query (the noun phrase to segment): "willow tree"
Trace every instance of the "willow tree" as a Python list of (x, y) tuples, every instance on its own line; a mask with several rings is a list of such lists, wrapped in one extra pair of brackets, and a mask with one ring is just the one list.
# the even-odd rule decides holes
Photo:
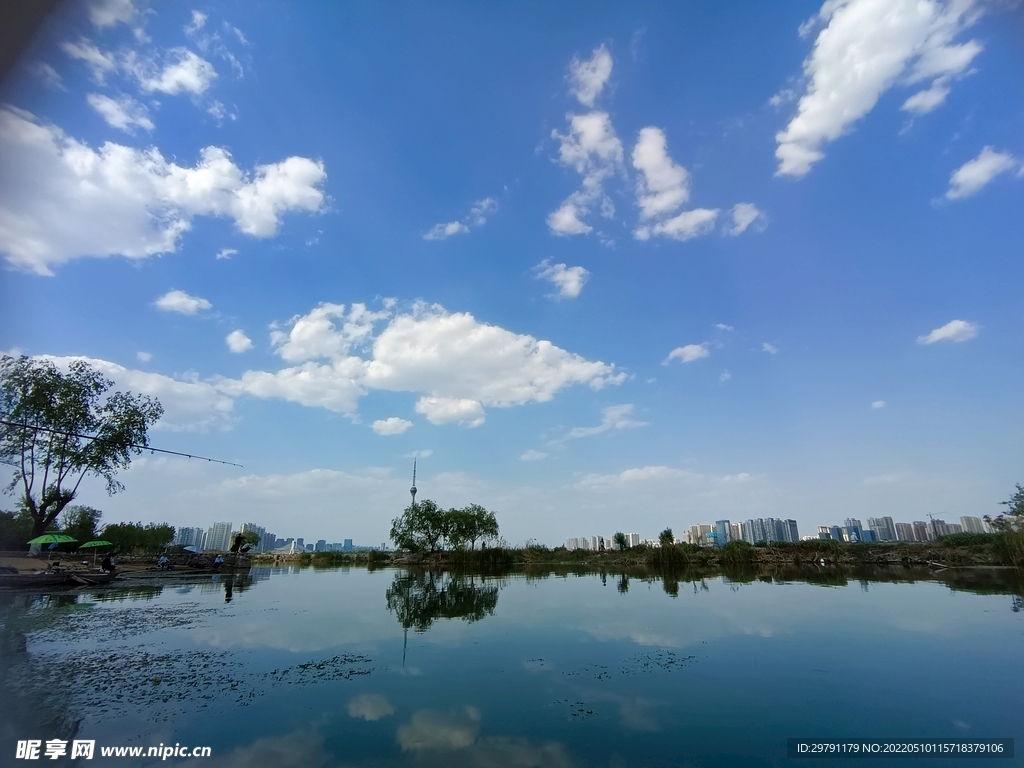
[(148, 446), (148, 429), (162, 416), (163, 408), (155, 398), (111, 390), (114, 383), (82, 360), (73, 361), (64, 372), (50, 361), (21, 357), (3, 356), (0, 360), (0, 462), (12, 467), (14, 473), (5, 491), (18, 495), (21, 508), (32, 518), (34, 536), (42, 534), (75, 498), (83, 480), (89, 475), (105, 481), (107, 493), (111, 495), (124, 489), (116, 478), (117, 472), (129, 468), (132, 459)]

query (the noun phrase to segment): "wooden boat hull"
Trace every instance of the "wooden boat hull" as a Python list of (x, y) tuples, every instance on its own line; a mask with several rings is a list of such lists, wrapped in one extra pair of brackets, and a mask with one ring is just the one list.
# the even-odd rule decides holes
[(32, 573), (0, 574), (0, 587), (15, 588), (47, 588), (65, 586), (96, 586), (110, 583), (117, 578), (117, 574), (109, 574), (66, 572), (62, 573)]

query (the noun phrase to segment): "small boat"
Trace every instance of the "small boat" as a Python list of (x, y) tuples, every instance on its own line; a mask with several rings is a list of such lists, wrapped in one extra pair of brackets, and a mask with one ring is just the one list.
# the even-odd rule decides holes
[(117, 578), (117, 573), (97, 573), (66, 571), (46, 571), (33, 573), (0, 573), (0, 587), (17, 588), (29, 588), (69, 586), (92, 586), (108, 584)]

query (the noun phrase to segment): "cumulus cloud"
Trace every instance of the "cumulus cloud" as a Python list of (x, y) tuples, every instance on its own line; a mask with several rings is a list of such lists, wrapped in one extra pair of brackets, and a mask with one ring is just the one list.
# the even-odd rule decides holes
[(177, 47), (164, 52), (163, 62), (139, 56), (133, 52), (126, 55), (122, 67), (138, 81), (140, 88), (146, 92), (156, 92), (172, 95), (184, 93), (199, 95), (205, 92), (217, 76), (216, 70), (211, 63), (187, 48)]
[(977, 157), (967, 162), (959, 168), (951, 175), (949, 188), (945, 195), (947, 199), (953, 200), (968, 197), (978, 192), (997, 176), (1011, 171), (1019, 166), (1024, 167), (1019, 160), (1010, 154), (997, 152), (990, 146), (985, 146)]
[(197, 32), (205, 26), (208, 16), (200, 11), (194, 10), (192, 12), (192, 19), (190, 23), (184, 27), (186, 34), (193, 34)]
[(710, 352), (707, 343), (691, 344), (676, 348), (670, 352), (663, 364), (667, 364), (676, 358), (683, 363), (689, 363), (709, 356)]
[(372, 423), (371, 427), (376, 434), (384, 436), (397, 435), (403, 433), (413, 426), (413, 422), (397, 417), (391, 417), (381, 420), (377, 420)]
[(239, 252), (235, 249), (229, 248), (223, 248), (218, 251), (216, 255), (216, 259), (228, 259)]
[(773, 355), (779, 353), (779, 348), (772, 344), (766, 342), (762, 344), (762, 351)]
[(971, 340), (977, 336), (980, 328), (976, 323), (962, 320), (954, 320), (928, 333), (917, 338), (917, 344), (929, 345), (940, 341), (961, 342)]
[(242, 330), (235, 330), (227, 335), (226, 342), (231, 352), (240, 354), (253, 348), (253, 342)]
[(299, 362), (319, 358), (341, 359), (347, 356), (351, 350), (365, 344), (372, 338), (374, 324), (391, 316), (389, 311), (373, 312), (362, 303), (355, 303), (346, 311), (345, 305), (324, 302), (305, 315), (296, 315), (288, 323), (288, 331), (274, 330), (271, 334), (271, 341), (277, 354), (289, 362)]
[(803, 177), (824, 155), (821, 147), (851, 130), (855, 123), (873, 109), (880, 96), (895, 85), (915, 85), (927, 81), (928, 87), (909, 97), (902, 108), (917, 115), (932, 110), (944, 101), (951, 79), (963, 74), (983, 47), (975, 39), (957, 45), (954, 40), (977, 20), (980, 4), (974, 0), (826, 0), (816, 17), (801, 27), (801, 34), (807, 34), (815, 26), (822, 26), (811, 53), (803, 64), (807, 87), (799, 101), (796, 114), (785, 129), (777, 134), (778, 175)]
[(138, 126), (149, 131), (153, 130), (155, 126), (148, 116), (148, 111), (144, 105), (127, 96), (116, 99), (100, 94), (87, 94), (87, 101), (94, 110), (101, 115), (108, 124), (125, 132), (132, 133), (132, 126)]
[(886, 406), (886, 402), (882, 400), (878, 400), (871, 403), (871, 408), (877, 410), (882, 409)]
[(483, 226), (487, 220), (498, 208), (498, 202), (492, 198), (488, 197), (474, 203), (469, 213), (463, 220), (436, 224), (421, 237), (426, 240), (442, 240), (458, 234), (466, 234), (473, 228)]
[(559, 161), (562, 165), (573, 169), (583, 177), (581, 188), (568, 197), (557, 210), (548, 215), (547, 223), (553, 234), (560, 235), (585, 234), (592, 231), (592, 227), (583, 221), (595, 204), (600, 204), (604, 215), (613, 215), (614, 207), (604, 194), (603, 182), (622, 168), (623, 160), (623, 148), (607, 113), (596, 111), (581, 115), (569, 115), (569, 132), (563, 136), (557, 130), (552, 132), (552, 137), (560, 140)]
[(322, 163), (304, 157), (290, 157), (278, 163), (257, 166), (251, 174), (236, 166), (227, 150), (211, 146), (202, 150), (199, 162), (192, 168), (166, 160), (158, 149), (141, 150), (106, 141), (98, 150), (67, 136), (57, 127), (40, 123), (31, 114), (9, 107), (0, 107), (0, 163), (5, 169), (5, 182), (0, 188), (0, 250), (12, 266), (45, 275), (52, 274), (52, 267), (77, 257), (119, 255), (136, 259), (176, 250), (178, 240), (196, 216), (210, 215), (231, 217), (239, 231), (255, 237), (275, 236), (284, 213), (295, 210), (320, 211), (324, 198), (321, 187), (327, 177)]
[(640, 208), (640, 218), (644, 220), (673, 212), (689, 200), (689, 175), (685, 168), (674, 163), (667, 153), (667, 141), (663, 131), (654, 127), (646, 127), (641, 130), (632, 154), (632, 164), (640, 173), (637, 182), (637, 201)]
[(634, 231), (634, 238), (643, 241), (659, 235), (678, 240), (686, 240), (711, 232), (719, 213), (718, 209), (694, 209), (673, 215), (677, 209), (689, 200), (689, 176), (685, 168), (676, 164), (668, 155), (666, 136), (660, 128), (646, 127), (641, 130), (632, 154), (632, 162), (639, 174), (636, 191), (641, 223)]
[(394, 713), (395, 709), (386, 696), (379, 694), (361, 694), (354, 697), (349, 701), (347, 709), (349, 716), (369, 721), (376, 721)]
[(764, 213), (751, 203), (739, 203), (734, 205), (730, 212), (732, 222), (731, 226), (727, 226), (725, 230), (725, 234), (735, 236), (741, 234), (745, 231), (752, 225), (756, 225), (754, 229), (763, 229), (765, 218)]
[(523, 461), (538, 461), (545, 458), (550, 454), (533, 449), (528, 449), (521, 454), (520, 459)]
[(424, 416), (433, 424), (438, 425), (450, 423), (456, 423), (469, 428), (474, 428), (483, 424), (485, 420), (483, 406), (479, 401), (467, 398), (428, 396), (419, 398), (415, 406), (416, 411)]
[(602, 410), (602, 419), (599, 425), (592, 427), (577, 427), (572, 429), (567, 433), (567, 437), (572, 439), (592, 436), (612, 430), (632, 429), (647, 426), (647, 422), (638, 421), (632, 418), (634, 408), (634, 404), (622, 404), (607, 407)]
[(734, 327), (723, 323), (717, 323), (714, 327), (720, 331), (724, 331), (729, 332), (734, 331)]
[(550, 400), (563, 387), (584, 383), (595, 389), (623, 382), (626, 375), (607, 363), (586, 360), (545, 341), (480, 322), (468, 313), (451, 313), (437, 305), (415, 304), (410, 312), (393, 314), (393, 301), (385, 300), (385, 311), (373, 312), (362, 305), (321, 304), (306, 315), (293, 317), (287, 330), (274, 330), (270, 337), (277, 355), (296, 365), (273, 372), (248, 370), (239, 380), (220, 379), (219, 387), (230, 393), (279, 398), (354, 415), (360, 398), (370, 390), (410, 392), (420, 396), (415, 409), (433, 424), (456, 423), (475, 428), (484, 422), (484, 407), (506, 407)]
[(142, 362), (149, 362), (152, 358), (152, 354), (144, 351), (140, 351), (136, 353), (137, 359)]
[(603, 44), (594, 50), (590, 59), (582, 61), (574, 57), (569, 67), (570, 91), (582, 105), (592, 109), (596, 98), (603, 89), (611, 74), (613, 66), (613, 59)]
[(209, 301), (200, 297), (192, 296), (181, 290), (172, 290), (155, 300), (155, 306), (161, 310), (189, 315), (194, 315), (201, 310), (209, 310), (212, 306)]
[(554, 284), (559, 290), (558, 296), (564, 298), (575, 298), (579, 296), (583, 286), (589, 278), (590, 274), (586, 269), (580, 266), (568, 267), (563, 263), (551, 265), (548, 260), (544, 260), (535, 268), (537, 272), (537, 279), (545, 279)]

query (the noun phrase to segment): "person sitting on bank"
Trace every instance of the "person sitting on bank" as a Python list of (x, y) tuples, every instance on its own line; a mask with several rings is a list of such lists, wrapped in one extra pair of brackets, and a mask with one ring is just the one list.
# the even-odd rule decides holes
[(174, 563), (170, 561), (164, 553), (158, 560), (157, 564), (159, 570), (170, 570), (174, 569)]
[(116, 566), (112, 554), (107, 554), (101, 563), (101, 568), (104, 572), (108, 573), (112, 573), (116, 572)]
[(220, 568), (224, 563), (224, 559), (219, 553), (215, 558), (213, 562), (213, 568)]

